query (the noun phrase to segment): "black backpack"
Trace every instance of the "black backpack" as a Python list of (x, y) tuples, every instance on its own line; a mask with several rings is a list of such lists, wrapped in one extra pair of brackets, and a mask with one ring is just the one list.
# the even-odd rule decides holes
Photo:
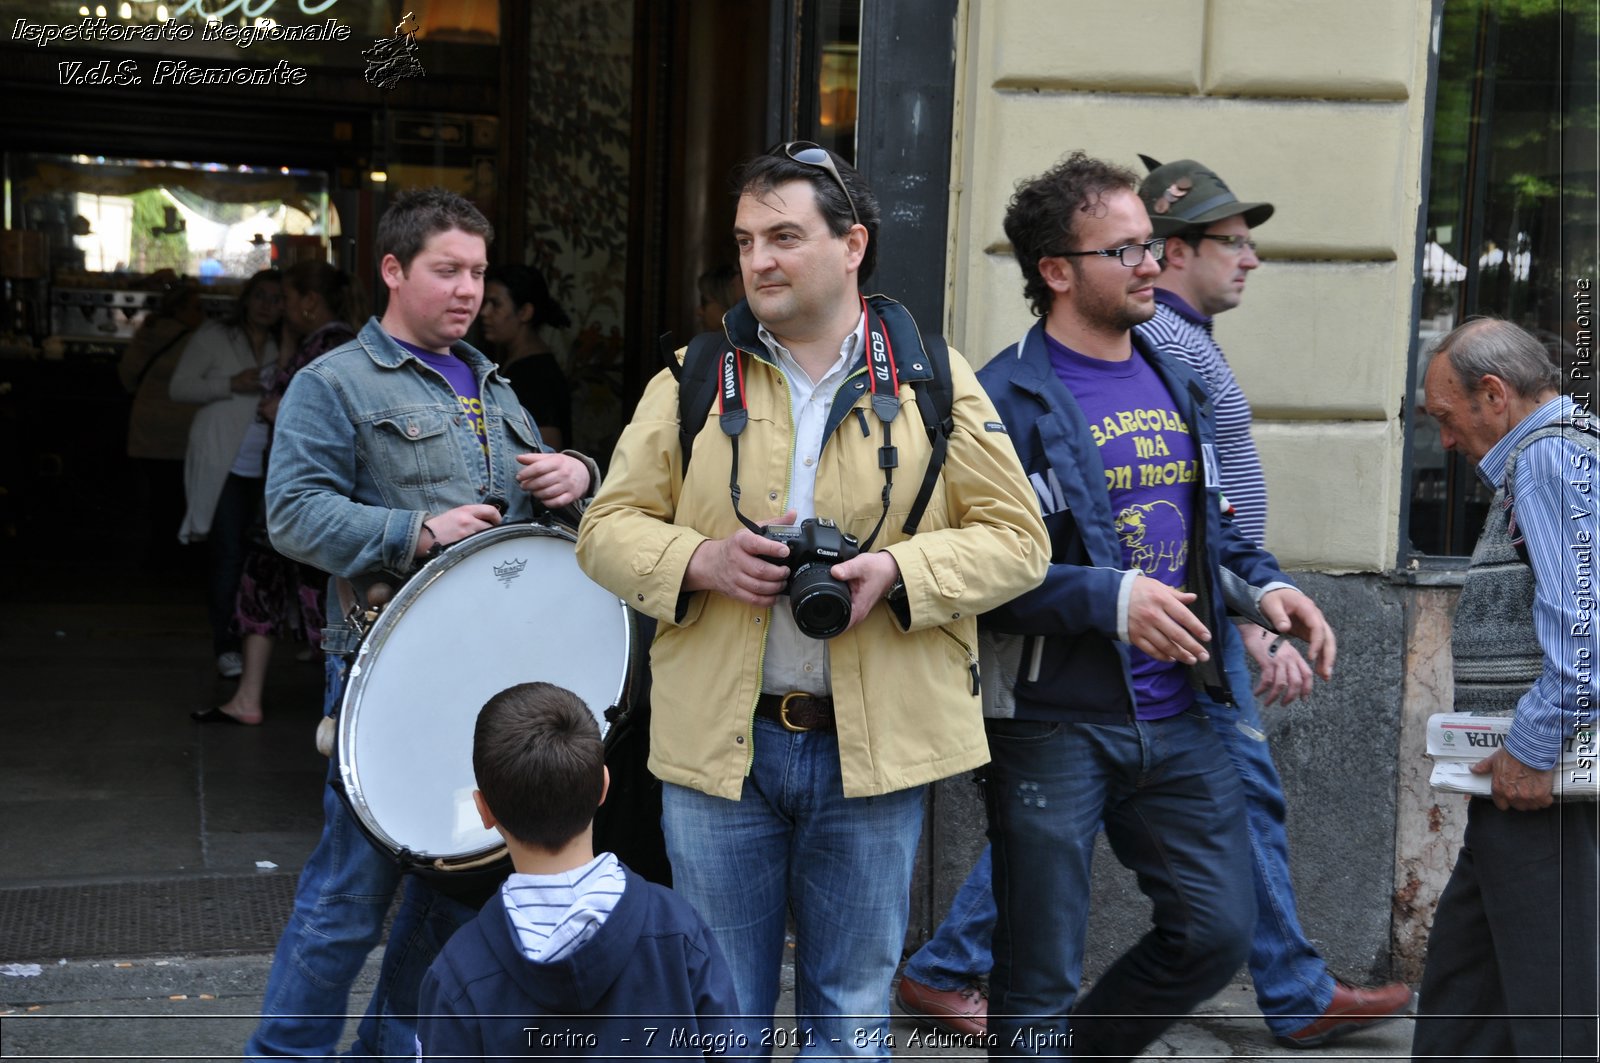
[[(910, 316), (900, 304), (879, 295), (868, 298), (882, 319), (896, 350), (921, 350), (926, 354), (932, 375), (929, 379), (909, 382), (919, 398), (917, 404), (932, 448), (924, 478), (902, 530), (907, 535), (914, 534), (929, 501), (947, 453), (952, 427), (953, 388), (950, 373), (949, 348), (941, 336), (919, 334)], [(672, 351), (664, 351), (667, 364), (679, 383), (678, 416), (682, 467), (686, 475), (696, 437), (701, 430), (719, 390), (717, 374), (721, 354), (728, 341), (723, 332), (708, 332), (697, 335), (688, 345), (681, 367)]]

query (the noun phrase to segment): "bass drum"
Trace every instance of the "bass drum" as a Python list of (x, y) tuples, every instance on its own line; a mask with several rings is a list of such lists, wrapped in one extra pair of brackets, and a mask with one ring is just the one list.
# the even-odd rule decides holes
[(404, 584), (372, 623), (352, 661), (337, 726), (337, 753), (342, 795), (372, 842), (393, 854), (406, 870), (425, 875), (445, 894), (480, 904), (510, 869), (499, 834), (482, 826), (472, 798), (475, 787), (471, 755), (476, 717), (489, 697), (517, 683), (544, 681), (571, 689), (591, 708), (603, 737), (626, 708), (634, 678), (635, 618), (620, 600), (583, 575), (575, 559), (575, 536), (563, 527), (517, 523), (484, 531), (449, 547)]

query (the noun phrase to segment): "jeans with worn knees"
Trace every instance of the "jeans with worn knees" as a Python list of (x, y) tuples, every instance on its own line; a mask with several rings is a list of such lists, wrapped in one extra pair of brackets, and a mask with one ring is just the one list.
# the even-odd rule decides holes
[[(371, 844), (335, 787), (337, 764), (331, 760), (323, 797), (325, 823), (319, 843), (301, 873), (291, 916), (277, 946), (264, 997), (261, 1022), (246, 1044), (245, 1058), (336, 1058), (349, 1001), (350, 988), (382, 934), (384, 920), (402, 876), (394, 857)], [(452, 930), (475, 914), (470, 908), (438, 896), (420, 880), (406, 882), (406, 895), (391, 929), (378, 982), (350, 1056), (414, 1059), (416, 1014), (420, 978)], [(342, 699), (346, 662), (335, 654), (326, 656), (325, 712), (332, 713)]]
[[(1270, 1029), (1279, 1035), (1295, 1032), (1322, 1014), (1332, 1001), (1335, 980), (1300, 926), (1289, 864), (1285, 798), (1254, 697), (1242, 640), (1231, 624), (1225, 633), (1223, 664), (1239, 706), (1227, 706), (1202, 696), (1197, 699), (1239, 774), (1244, 790), (1258, 912), (1248, 961), (1258, 1004)], [(906, 974), (937, 989), (956, 989), (986, 975), (992, 966), (991, 939), (995, 919), (989, 849), (985, 849), (953, 901), (950, 911), (931, 939), (907, 963)]]
[[(1255, 911), (1241, 784), (1203, 713), (1193, 710), (1166, 719), (1092, 724), (1018, 720), (987, 720), (992, 758), (987, 796), (998, 919), (995, 932), (989, 1023), (992, 1055), (1065, 1058), (1078, 1053), (1130, 1059), (1182, 1016), (1222, 988), (1244, 962)], [(1113, 852), (1138, 878), (1141, 890), (1153, 901), (1152, 929), (1112, 965), (1083, 998), (1078, 997), (1090, 898), (1092, 853), (1102, 821)]]
[(738, 802), (671, 784), (663, 786), (663, 826), (676, 889), (708, 923), (730, 965), (743, 1016), (739, 1028), (748, 1040), (734, 1055), (769, 1056), (787, 916), (792, 910), (796, 927), (796, 1014), (800, 1055), (887, 1057), (889, 988), (901, 954), (909, 914), (908, 893), (922, 823), (924, 786), (859, 799), (843, 797), (837, 735), (819, 732), (792, 733), (760, 717), (753, 722), (754, 758)]

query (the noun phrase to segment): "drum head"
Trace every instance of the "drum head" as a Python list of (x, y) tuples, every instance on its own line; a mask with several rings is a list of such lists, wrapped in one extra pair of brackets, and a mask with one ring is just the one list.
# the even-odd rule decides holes
[(502, 843), (497, 833), (483, 828), (473, 803), (472, 742), (477, 713), (490, 697), (511, 685), (538, 680), (574, 690), (596, 715), (603, 736), (607, 732), (606, 709), (623, 703), (631, 679), (633, 623), (622, 601), (587, 578), (576, 565), (573, 536), (563, 529), (522, 524), (497, 527), (454, 545), (405, 584), (373, 624), (352, 665), (339, 720), (337, 753), (346, 800), (369, 834), (395, 852), (414, 859), (459, 858), (493, 850)]

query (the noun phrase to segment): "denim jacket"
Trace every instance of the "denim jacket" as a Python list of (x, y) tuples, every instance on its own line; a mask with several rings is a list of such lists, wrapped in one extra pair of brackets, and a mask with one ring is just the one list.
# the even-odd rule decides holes
[[(397, 583), (420, 565), (415, 553), (424, 518), (467, 503), (504, 502), (507, 522), (533, 518), (538, 504), (515, 482), (516, 454), (549, 450), (510, 386), (485, 355), (461, 342), (451, 351), (471, 368), (480, 388), (488, 447), (488, 462), (446, 379), (395, 342), (373, 317), (354, 340), (327, 353), (296, 373), (279, 407), (266, 487), (269, 533), (275, 550), (335, 575), (355, 580), (389, 573)], [(593, 462), (574, 454), (591, 467), (591, 492), (600, 479)]]

